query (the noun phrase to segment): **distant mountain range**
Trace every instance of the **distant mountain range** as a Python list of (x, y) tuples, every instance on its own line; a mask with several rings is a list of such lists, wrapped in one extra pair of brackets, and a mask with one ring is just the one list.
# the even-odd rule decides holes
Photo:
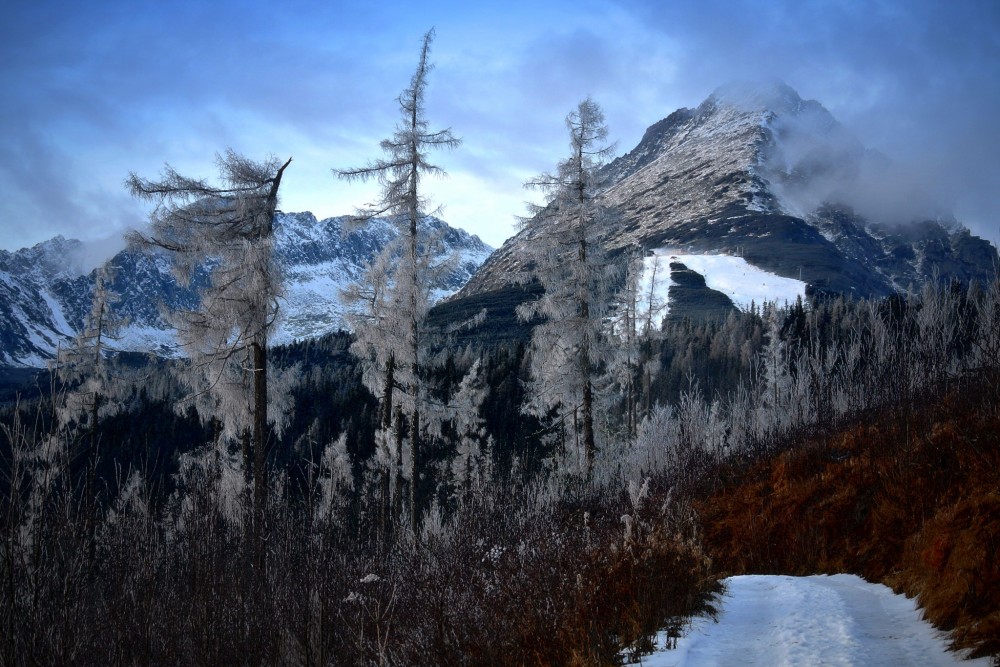
[[(888, 158), (866, 148), (819, 103), (802, 99), (790, 86), (767, 83), (724, 85), (695, 109), (680, 109), (649, 127), (637, 146), (605, 167), (605, 198), (619, 213), (603, 240), (611, 255), (626, 252), (665, 257), (669, 270), (670, 316), (710, 316), (746, 305), (747, 298), (780, 298), (767, 292), (768, 285), (785, 285), (781, 294), (884, 296), (933, 279), (991, 280), (997, 267), (997, 250), (988, 242), (975, 236), (933, 202), (894, 187), (894, 167)], [(67, 259), (80, 251), (80, 243), (59, 237), (16, 253), (0, 252), (0, 366), (40, 366), (78, 330), (90, 306), (95, 274), (75, 270)], [(320, 335), (344, 325), (338, 289), (356, 276), (394, 232), (385, 222), (343, 235), (344, 218), (317, 219), (310, 213), (279, 214), (277, 254), (288, 284), (277, 343)], [(538, 284), (516, 284), (543, 220), (533, 220), (495, 252), (474, 236), (430, 218), (462, 260), (460, 268), (436, 289), (441, 296), (456, 292), (431, 313), (438, 322), (455, 321), (487, 309), (486, 321), (468, 335), (490, 338), (526, 337), (530, 328), (513, 315), (516, 304), (539, 293)], [(118, 344), (123, 349), (174, 353), (174, 336), (160, 316), (160, 305), (191, 307), (197, 303), (197, 289), (181, 289), (170, 275), (168, 257), (122, 252), (110, 261), (119, 270), (112, 287), (121, 296), (118, 312), (131, 322)], [(752, 290), (721, 287), (740, 278), (757, 282)], [(716, 277), (697, 267), (724, 267)], [(799, 288), (767, 275), (800, 281)]]
[[(96, 271), (82, 272), (74, 260), (82, 250), (81, 242), (59, 237), (13, 253), (0, 250), (0, 365), (41, 367), (80, 330), (91, 303)], [(279, 343), (317, 336), (344, 326), (344, 309), (339, 300), (339, 289), (359, 277), (365, 266), (396, 233), (389, 223), (379, 220), (351, 233), (344, 234), (344, 216), (319, 220), (307, 213), (279, 213), (276, 219), (276, 257), (285, 277), (286, 295), (281, 312), (282, 317), (274, 341)], [(198, 275), (190, 288), (181, 288), (171, 274), (169, 257), (161, 253), (141, 253), (125, 250), (107, 262), (118, 270), (110, 288), (121, 297), (114, 310), (129, 323), (112, 345), (120, 349), (176, 354), (174, 333), (161, 317), (161, 306), (190, 308), (198, 304), (197, 289), (207, 278), (207, 274)], [(493, 250), (477, 237), (433, 217), (425, 222), (443, 237), (443, 254), (455, 250), (461, 258), (455, 270), (435, 287), (439, 298), (459, 289)]]
[[(806, 294), (838, 293), (859, 296), (884, 296), (931, 279), (988, 280), (994, 275), (998, 253), (990, 243), (973, 235), (933, 202), (896, 194), (894, 168), (889, 158), (867, 149), (818, 102), (804, 100), (788, 85), (774, 82), (763, 84), (733, 84), (720, 88), (695, 109), (679, 109), (648, 128), (638, 146), (604, 167), (606, 202), (618, 207), (619, 221), (609, 228), (604, 242), (611, 253), (626, 251), (738, 256), (763, 271), (804, 282)], [(523, 287), (512, 287), (512, 277), (525, 268), (527, 250), (544, 222), (536, 218), (503, 245), (444, 308), (473, 313), (481, 305), (510, 309), (512, 301), (501, 294), (525, 293)], [(724, 295), (704, 293), (701, 303), (733, 304)], [(679, 274), (671, 293), (680, 295), (691, 280)], [(687, 271), (680, 256), (677, 271)], [(684, 309), (671, 309), (671, 313), (686, 314)]]

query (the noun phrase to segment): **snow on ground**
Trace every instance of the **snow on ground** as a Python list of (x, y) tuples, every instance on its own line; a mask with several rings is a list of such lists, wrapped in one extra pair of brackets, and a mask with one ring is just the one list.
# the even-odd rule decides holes
[[(646, 667), (733, 666), (741, 667), (911, 665), (934, 667), (948, 665), (987, 666), (989, 659), (965, 661), (957, 654), (947, 651), (945, 635), (922, 620), (914, 600), (895, 594), (886, 586), (869, 583), (853, 574), (802, 576), (737, 576), (725, 580), (727, 591), (721, 601), (721, 612), (717, 622), (704, 618), (696, 619), (673, 650), (662, 650), (633, 664)], [(663, 648), (665, 640), (661, 632), (656, 645)]]
[(73, 328), (66, 320), (62, 306), (56, 297), (47, 290), (43, 290), (41, 294), (52, 314), (52, 320), (55, 327), (55, 331), (62, 335), (72, 337), (75, 333)]
[(691, 254), (675, 249), (663, 248), (654, 251), (652, 256), (645, 258), (640, 286), (644, 312), (649, 310), (649, 299), (652, 289), (653, 307), (660, 319), (669, 312), (668, 291), (672, 282), (669, 278), (669, 263), (678, 262), (704, 277), (709, 288), (726, 294), (739, 309), (748, 310), (752, 302), (759, 306), (765, 302), (775, 302), (779, 305), (793, 304), (800, 295), (805, 300), (806, 283), (799, 280), (781, 277), (749, 264), (741, 257), (718, 254)]

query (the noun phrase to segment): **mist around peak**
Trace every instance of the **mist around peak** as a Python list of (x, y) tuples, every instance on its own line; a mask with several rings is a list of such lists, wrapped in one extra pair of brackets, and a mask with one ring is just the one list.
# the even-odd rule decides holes
[(705, 103), (730, 105), (746, 113), (759, 113), (770, 137), (762, 149), (759, 168), (763, 177), (767, 179), (785, 212), (798, 217), (808, 217), (824, 204), (848, 208), (870, 221), (895, 226), (931, 220), (953, 224), (952, 199), (945, 184), (935, 181), (935, 165), (897, 161), (879, 151), (865, 147), (855, 134), (840, 122), (817, 100), (803, 100), (792, 87), (777, 79), (758, 81), (739, 81), (720, 86)]
[(747, 112), (758, 111), (767, 111), (784, 114), (797, 113), (804, 104), (818, 104), (814, 102), (804, 102), (796, 90), (780, 79), (776, 78), (766, 78), (757, 80), (736, 80), (728, 82), (716, 88), (708, 99), (714, 103), (730, 105)]

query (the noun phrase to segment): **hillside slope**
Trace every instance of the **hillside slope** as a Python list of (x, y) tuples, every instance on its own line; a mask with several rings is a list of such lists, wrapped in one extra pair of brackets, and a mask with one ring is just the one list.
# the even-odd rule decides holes
[(995, 375), (972, 378), (914, 403), (870, 415), (834, 433), (801, 439), (778, 455), (762, 458), (749, 468), (726, 467), (705, 484), (697, 505), (707, 549), (718, 567), (727, 574), (802, 574), (852, 572), (917, 598), (927, 618), (942, 629), (951, 631), (955, 647), (973, 649), (975, 655), (1000, 655), (1000, 564), (995, 557), (1000, 541), (1000, 419), (995, 400), (998, 385)]

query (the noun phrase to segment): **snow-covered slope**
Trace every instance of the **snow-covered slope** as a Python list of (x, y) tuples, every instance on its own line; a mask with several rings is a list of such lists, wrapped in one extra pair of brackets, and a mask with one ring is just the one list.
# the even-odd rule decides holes
[(943, 634), (921, 619), (916, 603), (880, 584), (871, 584), (856, 576), (842, 574), (831, 576), (737, 576), (725, 580), (727, 592), (722, 601), (722, 611), (717, 623), (707, 618), (696, 619), (679, 640), (675, 649), (665, 650), (666, 638), (662, 634), (658, 639), (659, 651), (641, 660), (642, 667), (708, 667), (728, 665), (747, 667), (921, 666), (938, 667), (961, 665), (976, 667), (989, 665), (989, 659), (963, 661), (959, 655), (947, 651), (947, 642)]
[(67, 318), (67, 311), (72, 309), (72, 289), (62, 289), (55, 287), (69, 285), (82, 273), (77, 260), (82, 246), (80, 242), (58, 236), (45, 243), (13, 253), (0, 250), (0, 363), (15, 360), (25, 365), (43, 366), (47, 351), (54, 350), (59, 341), (75, 332), (73, 324)]
[[(94, 272), (86, 273), (79, 266), (80, 242), (59, 237), (13, 253), (0, 250), (0, 364), (42, 367), (59, 345), (63, 344), (79, 331), (93, 295)], [(343, 308), (339, 300), (339, 289), (360, 276), (366, 263), (393, 238), (393, 226), (378, 220), (357, 231), (344, 233), (345, 217), (318, 219), (307, 213), (279, 213), (276, 220), (276, 256), (287, 290), (275, 339), (278, 343), (317, 336), (344, 326)], [(129, 323), (112, 347), (169, 354), (176, 353), (174, 335), (161, 316), (161, 306), (191, 308), (197, 304), (197, 290), (208, 278), (204, 271), (195, 277), (192, 288), (181, 288), (171, 275), (169, 258), (164, 255), (122, 251), (108, 262), (118, 270), (111, 287), (121, 298), (114, 310)], [(455, 251), (459, 257), (455, 270), (434, 288), (440, 297), (459, 290), (493, 250), (476, 237), (434, 218), (428, 218), (426, 224), (443, 239), (442, 255)]]
[[(648, 128), (638, 146), (606, 166), (606, 201), (618, 208), (619, 220), (609, 227), (604, 243), (610, 252), (675, 247), (694, 253), (740, 255), (750, 264), (777, 275), (804, 281), (813, 291), (883, 296), (929, 279), (937, 271), (943, 278), (986, 279), (992, 276), (997, 255), (990, 243), (975, 237), (939, 209), (883, 192), (877, 207), (871, 205), (888, 159), (865, 149), (819, 102), (802, 100), (794, 90), (782, 83), (724, 85), (695, 109), (681, 109)], [(542, 223), (535, 220), (502, 246), (458, 295), (459, 299), (504, 288), (524, 266), (526, 252)]]
[[(342, 288), (359, 278), (365, 266), (395, 235), (394, 227), (384, 220), (373, 221), (363, 229), (345, 234), (344, 227), (347, 218), (329, 218), (318, 222), (309, 212), (281, 216), (276, 227), (278, 256), (288, 286), (283, 315), (274, 338), (279, 343), (316, 336), (345, 326), (339, 293)], [(435, 287), (434, 294), (439, 298), (449, 295), (461, 288), (493, 251), (476, 236), (449, 226), (441, 220), (432, 217), (425, 220), (429, 232), (441, 236), (441, 257), (456, 252), (459, 258), (454, 271)]]
[(753, 305), (761, 306), (767, 301), (781, 306), (794, 304), (798, 298), (806, 298), (806, 283), (800, 280), (782, 277), (754, 266), (741, 257), (719, 254), (692, 254), (679, 249), (662, 248), (653, 250), (651, 254), (643, 260), (643, 268), (639, 283), (639, 316), (643, 320), (652, 308), (654, 319), (658, 321), (670, 313), (671, 298), (683, 284), (674, 275), (685, 270), (703, 276), (706, 288), (724, 294), (736, 308), (746, 311)]

